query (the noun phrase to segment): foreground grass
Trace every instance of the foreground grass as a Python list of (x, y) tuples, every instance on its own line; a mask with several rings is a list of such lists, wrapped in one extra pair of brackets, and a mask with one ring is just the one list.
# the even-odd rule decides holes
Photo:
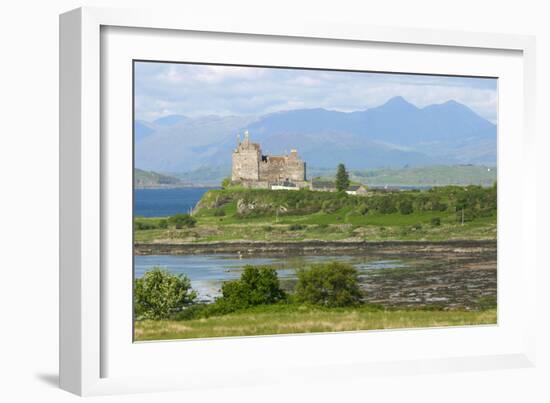
[[(222, 218), (198, 217), (197, 227), (180, 229), (155, 229), (135, 231), (135, 241), (139, 243), (160, 242), (199, 242), (248, 241), (301, 241), (305, 240), (338, 241), (363, 240), (367, 241), (390, 240), (415, 240), (440, 241), (456, 239), (485, 240), (496, 239), (496, 217), (484, 217), (461, 225), (455, 221), (455, 216), (444, 216), (432, 213), (405, 215), (398, 214), (370, 215), (368, 223), (354, 223), (355, 216), (349, 216), (341, 222), (314, 224), (314, 220), (323, 221), (335, 220), (333, 216), (322, 214), (305, 216), (285, 217), (275, 224), (275, 219), (249, 219), (237, 224), (230, 218)], [(136, 221), (155, 224), (161, 219), (155, 218), (137, 218)], [(441, 225), (435, 226), (430, 224), (431, 218), (441, 217)], [(298, 229), (293, 229), (292, 224), (299, 224)]]
[(355, 308), (328, 309), (297, 306), (276, 305), (259, 307), (222, 316), (183, 321), (167, 320), (155, 321), (149, 320), (135, 322), (135, 341), (242, 336), (345, 331), (452, 326), (495, 324), (497, 319), (496, 308), (480, 311), (384, 310), (371, 308), (367, 306)]

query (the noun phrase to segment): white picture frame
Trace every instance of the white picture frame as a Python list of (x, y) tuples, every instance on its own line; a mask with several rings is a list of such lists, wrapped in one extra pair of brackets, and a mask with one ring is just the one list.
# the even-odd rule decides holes
[[(96, 8), (82, 8), (60, 15), (60, 382), (62, 388), (80, 395), (123, 393), (279, 382), (295, 382), (299, 379), (335, 380), (382, 373), (392, 375), (428, 372), (527, 367), (535, 363), (534, 323), (536, 279), (535, 245), (536, 223), (534, 199), (527, 190), (534, 188), (534, 145), (535, 40), (528, 36), (372, 27), (324, 23), (282, 27), (278, 22), (234, 20), (210, 20), (149, 10), (120, 10)], [(473, 330), (460, 328), (404, 331), (356, 332), (337, 334), (242, 338), (191, 342), (151, 343), (137, 350), (114, 344), (106, 327), (112, 326), (113, 299), (108, 297), (113, 290), (104, 269), (108, 264), (105, 228), (115, 225), (112, 216), (106, 214), (111, 189), (108, 178), (113, 176), (115, 168), (109, 162), (109, 147), (115, 146), (101, 135), (109, 130), (102, 104), (102, 94), (110, 91), (102, 79), (102, 45), (102, 31), (109, 27), (155, 30), (159, 32), (192, 32), (196, 36), (217, 33), (218, 37), (238, 35), (274, 41), (331, 41), (331, 46), (374, 43), (381, 47), (393, 45), (428, 48), (437, 51), (465, 49), (480, 55), (492, 52), (513, 52), (517, 64), (521, 65), (521, 74), (514, 73), (513, 93), (518, 95), (521, 111), (508, 122), (520, 131), (499, 143), (499, 262), (501, 257), (500, 245), (517, 247), (515, 263), (521, 265), (517, 283), (526, 314), (520, 324), (507, 320), (495, 327), (484, 327)], [(359, 343), (366, 338), (371, 343), (383, 343), (390, 338), (396, 343), (440, 344), (440, 349), (408, 356), (363, 357), (359, 354), (350, 359), (340, 360), (337, 345)], [(501, 210), (501, 189), (500, 185), (501, 165), (518, 164), (515, 178), (520, 179), (522, 192), (510, 192), (513, 203)], [(119, 349), (126, 351), (116, 359), (132, 363), (132, 353), (149, 366), (166, 368), (156, 376), (151, 372), (132, 371), (122, 365), (114, 372), (106, 364)], [(278, 352), (277, 348), (298, 352), (292, 360), (276, 362), (260, 371), (253, 371), (258, 355), (268, 350)], [(474, 349), (445, 349), (444, 343), (463, 343), (464, 348), (480, 338), (488, 341)], [(197, 365), (201, 354), (221, 362), (215, 369)], [(327, 357), (318, 357), (313, 347), (321, 342), (335, 353)], [(169, 363), (167, 357), (184, 351), (191, 359), (184, 363)], [(510, 335), (510, 342), (488, 349), (490, 337), (505, 339)], [(499, 288), (499, 319), (504, 307)], [(115, 339), (124, 344), (129, 339), (125, 336)], [(513, 208), (516, 216), (503, 215)], [(501, 222), (506, 232), (501, 240)], [(228, 366), (221, 363), (241, 361)], [(502, 161), (501, 154), (511, 156)]]

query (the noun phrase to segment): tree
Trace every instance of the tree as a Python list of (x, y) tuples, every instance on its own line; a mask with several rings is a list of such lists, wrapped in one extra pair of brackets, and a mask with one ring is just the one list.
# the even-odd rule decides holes
[(295, 290), (296, 299), (300, 302), (331, 307), (338, 307), (355, 305), (361, 302), (362, 297), (362, 293), (359, 286), (358, 271), (352, 265), (338, 262), (330, 262), (332, 263), (312, 265), (311, 267), (297, 270), (297, 275), (298, 281)]
[(270, 304), (276, 303), (285, 298), (285, 293), (280, 287), (278, 276), (276, 271), (269, 267), (259, 267), (247, 265), (244, 270), (239, 280), (224, 282), (222, 286), (222, 295), (220, 303), (224, 303), (233, 309), (239, 309), (257, 305)]
[(197, 297), (197, 293), (191, 288), (191, 283), (188, 277), (182, 274), (178, 275), (171, 274), (166, 270), (159, 267), (155, 267), (150, 271), (146, 272), (144, 276), (134, 281), (134, 301), (135, 315), (139, 318), (156, 320), (169, 318), (171, 315), (180, 311), (195, 301)]
[(338, 191), (343, 191), (347, 190), (350, 184), (349, 175), (347, 171), (346, 170), (345, 165), (341, 163), (341, 164), (338, 165), (336, 177), (336, 187)]
[(176, 229), (179, 229), (185, 227), (194, 227), (196, 223), (196, 219), (188, 214), (183, 214), (179, 213), (172, 216), (167, 220), (172, 224), (175, 225)]

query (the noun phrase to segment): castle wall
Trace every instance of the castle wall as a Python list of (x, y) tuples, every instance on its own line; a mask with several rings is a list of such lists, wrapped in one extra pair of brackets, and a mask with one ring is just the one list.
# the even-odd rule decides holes
[(260, 179), (272, 182), (291, 181), (295, 182), (297, 181), (305, 181), (305, 163), (297, 159), (292, 159), (288, 157), (267, 157), (266, 160), (262, 160), (260, 163)]
[[(238, 145), (232, 156), (232, 174), (231, 181), (245, 184), (245, 186), (264, 187), (271, 183), (292, 182), (302, 184), (306, 179), (306, 168), (305, 163), (299, 158), (296, 150), (292, 150), (289, 155), (279, 156), (262, 156), (260, 144), (250, 142), (247, 136), (244, 141)], [(255, 185), (252, 182), (262, 182)]]
[(239, 151), (232, 154), (232, 181), (241, 181), (246, 180), (257, 181), (260, 179), (259, 166), (260, 155), (259, 150), (253, 149), (243, 149), (245, 148), (237, 150)]

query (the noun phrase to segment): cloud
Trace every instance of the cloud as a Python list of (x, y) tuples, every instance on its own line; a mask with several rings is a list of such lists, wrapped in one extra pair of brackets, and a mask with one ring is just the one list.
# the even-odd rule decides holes
[(192, 117), (204, 115), (256, 115), (298, 108), (322, 108), (344, 111), (362, 110), (380, 105), (395, 96), (402, 96), (412, 103), (420, 107), (453, 99), (466, 105), (482, 116), (496, 122), (498, 97), (496, 79), (397, 74), (250, 67), (138, 62), (135, 69), (136, 118), (150, 121), (170, 114), (180, 114)]

